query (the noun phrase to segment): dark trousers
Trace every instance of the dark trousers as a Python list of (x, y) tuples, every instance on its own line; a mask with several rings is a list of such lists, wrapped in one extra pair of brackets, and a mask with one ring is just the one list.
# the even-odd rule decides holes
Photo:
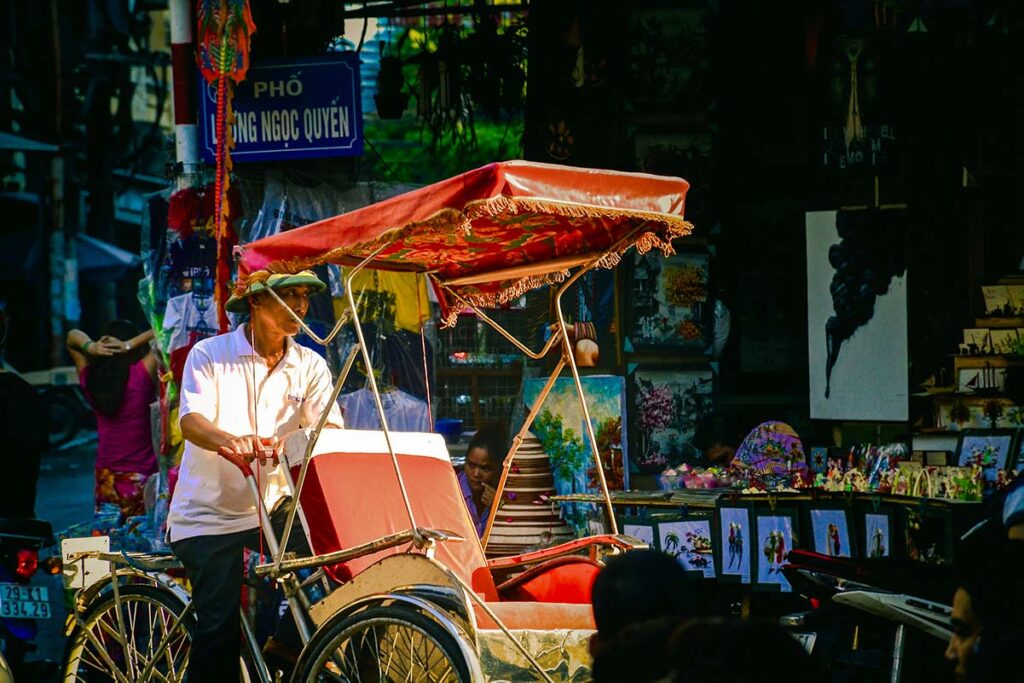
[[(187, 679), (188, 683), (228, 683), (239, 680), (241, 645), (240, 605), (243, 582), (243, 548), (259, 549), (258, 531), (254, 529), (248, 531), (219, 535), (192, 537), (172, 543), (172, 550), (184, 566), (192, 586), (192, 599), (197, 621), (197, 627), (192, 640)], [(309, 549), (302, 529), (297, 519), (287, 548), (300, 554), (309, 554)], [(276, 534), (281, 537), (287, 513), (287, 505), (278, 505), (271, 518)]]

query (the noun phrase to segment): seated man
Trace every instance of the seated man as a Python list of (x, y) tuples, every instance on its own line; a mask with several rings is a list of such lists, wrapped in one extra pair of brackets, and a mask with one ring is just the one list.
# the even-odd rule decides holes
[(464, 466), (458, 477), (459, 484), (473, 523), (479, 536), (483, 535), (496, 487), (500, 479), (502, 459), (504, 452), (495, 433), (485, 430), (479, 430), (472, 439), (468, 447)]

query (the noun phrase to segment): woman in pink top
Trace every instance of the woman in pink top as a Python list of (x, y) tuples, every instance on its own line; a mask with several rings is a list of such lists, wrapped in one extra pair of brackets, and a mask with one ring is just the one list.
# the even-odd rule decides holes
[(152, 445), (150, 418), (150, 405), (156, 396), (156, 358), (148, 346), (154, 335), (151, 329), (139, 335), (130, 322), (117, 320), (107, 324), (103, 336), (94, 341), (84, 332), (73, 329), (67, 336), (66, 345), (78, 371), (80, 383), (96, 417), (98, 437), (95, 496), (96, 509), (103, 503), (118, 503), (123, 517), (144, 514), (143, 489), (147, 478), (157, 470), (157, 462)]

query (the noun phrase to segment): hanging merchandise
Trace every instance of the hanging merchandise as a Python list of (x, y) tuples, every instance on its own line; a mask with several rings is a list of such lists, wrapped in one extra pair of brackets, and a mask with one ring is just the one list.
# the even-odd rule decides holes
[(217, 85), (215, 210), (214, 231), (217, 248), (217, 263), (215, 279), (215, 299), (217, 306), (219, 331), (227, 332), (228, 321), (224, 306), (229, 294), (230, 267), (227, 223), (230, 216), (230, 203), (227, 199), (232, 167), (229, 151), (232, 147), (231, 126), (234, 118), (231, 106), (231, 99), (234, 85), (244, 80), (249, 66), (249, 38), (256, 30), (248, 0), (199, 0), (197, 4), (198, 30), (198, 60), (200, 70), (207, 83)]
[[(428, 403), (398, 389), (391, 389), (380, 396), (389, 429), (396, 431), (421, 432), (430, 432), (430, 425)], [(377, 430), (381, 428), (380, 421), (372, 393), (367, 389), (360, 389), (352, 393), (341, 396), (339, 402), (342, 408), (347, 429)]]
[(211, 292), (196, 290), (171, 298), (167, 303), (162, 329), (163, 351), (168, 355), (170, 368), (175, 384), (180, 385), (185, 360), (189, 351), (198, 341), (216, 335), (218, 322), (216, 310)]
[(865, 136), (863, 123), (858, 95), (858, 63), (863, 47), (862, 42), (856, 41), (847, 47), (846, 53), (850, 66), (850, 92), (844, 129), (846, 146), (848, 150), (852, 144), (861, 142)]
[[(352, 286), (358, 300), (358, 308), (360, 317), (363, 322), (379, 322), (383, 328), (392, 327), (391, 331), (403, 329), (418, 335), (422, 324), (429, 318), (429, 310), (425, 309), (420, 302), (427, 302), (428, 296), (425, 278), (421, 277), (414, 273), (406, 273), (371, 270), (362, 270), (353, 278)], [(344, 300), (335, 300), (335, 314), (339, 317), (344, 308)]]

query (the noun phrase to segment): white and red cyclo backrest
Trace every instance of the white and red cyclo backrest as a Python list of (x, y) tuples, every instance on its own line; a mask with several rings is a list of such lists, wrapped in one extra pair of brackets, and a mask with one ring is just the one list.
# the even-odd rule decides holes
[[(409, 529), (409, 520), (383, 432), (325, 428), (318, 439), (307, 473), (300, 501), (300, 517), (314, 554), (323, 554), (369, 542), (384, 536)], [(429, 433), (391, 432), (390, 437), (396, 453), (417, 526), (449, 531), (464, 537), (466, 541), (438, 543), (435, 558), (466, 581), (471, 583), (474, 570), (487, 566), (484, 554), (467, 509), (442, 435)], [(346, 581), (385, 556), (407, 551), (408, 545), (381, 551), (326, 568), (334, 580)], [(285, 437), (285, 458), (296, 483), (308, 440), (307, 432), (301, 431)]]

